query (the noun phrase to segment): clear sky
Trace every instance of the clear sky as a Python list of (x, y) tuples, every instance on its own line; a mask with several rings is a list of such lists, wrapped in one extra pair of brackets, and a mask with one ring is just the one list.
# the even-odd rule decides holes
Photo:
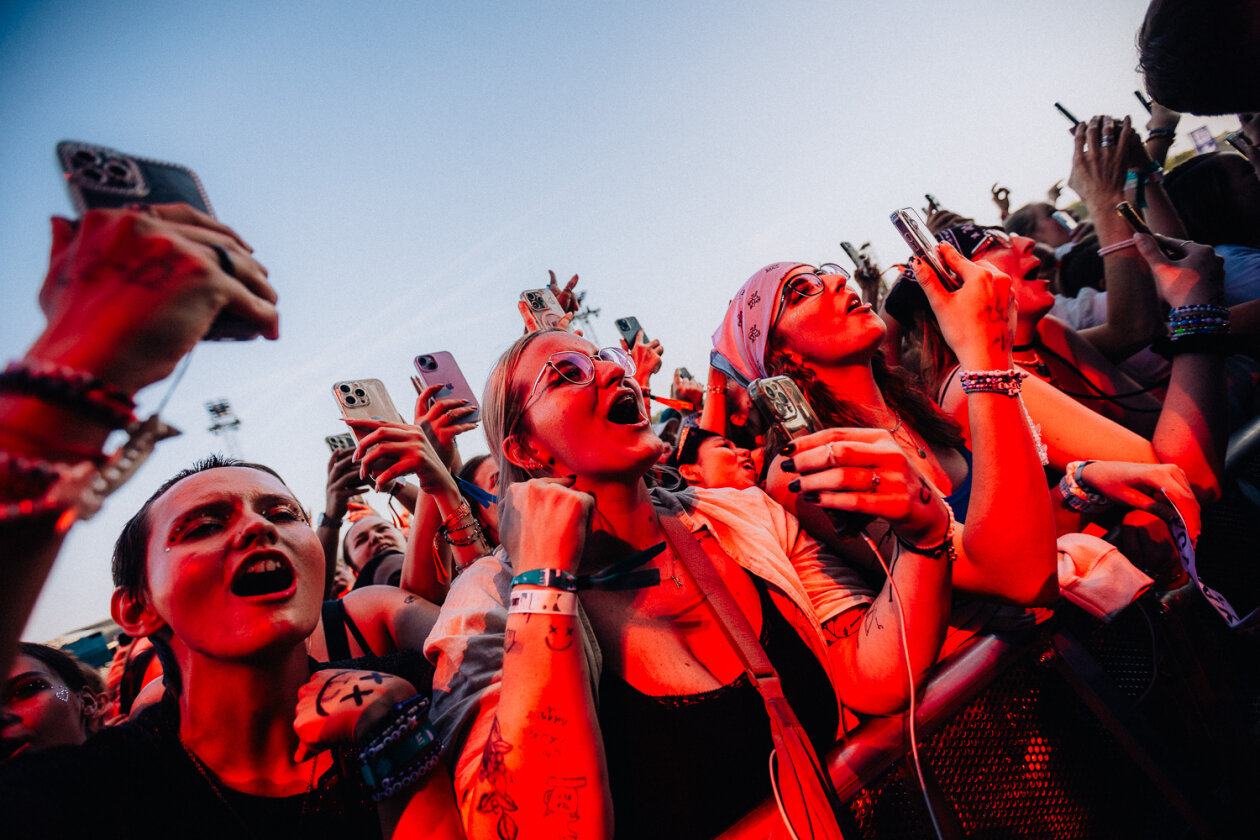
[[(186, 434), (167, 443), (95, 520), (74, 529), (26, 633), (45, 639), (108, 616), (110, 550), (122, 523), (165, 477), (216, 448), (202, 403), (227, 396), (243, 424), (238, 440), (244, 456), (276, 467), (312, 510), (322, 510), (326, 435), (343, 430), (329, 387), (342, 378), (380, 377), (407, 415), (413, 399), (407, 379), (416, 353), (451, 350), (478, 392), (495, 358), (522, 329), (514, 304), (520, 291), (577, 272), (602, 316), (593, 326), (605, 344), (614, 338), (613, 318), (634, 314), (665, 347), (665, 373), (682, 364), (703, 377), (712, 333), (733, 291), (760, 266), (779, 259), (846, 262), (838, 241), (872, 241), (886, 264), (905, 257), (887, 214), (932, 192), (949, 208), (995, 223), (988, 187), (999, 180), (1011, 188), (1014, 206), (1037, 199), (1070, 169), (1071, 140), (1053, 102), (1060, 99), (1082, 119), (1099, 112), (1139, 116), (1134, 36), (1147, 0), (973, 1), (969, 3), (674, 0), (669, 2), (68, 2), (0, 3), (0, 357), (17, 357), (41, 327), (35, 295), (47, 263), (48, 215), (71, 213), (52, 153), (58, 139), (78, 139), (188, 165), (199, 173), (219, 216), (254, 245), (280, 295), (281, 341), (200, 346), (165, 415)], [(479, 431), (460, 440), (466, 454), (485, 450)], [(162, 384), (141, 396), (151, 408), (166, 389)], [(1206, 121), (1186, 116), (1185, 131)]]

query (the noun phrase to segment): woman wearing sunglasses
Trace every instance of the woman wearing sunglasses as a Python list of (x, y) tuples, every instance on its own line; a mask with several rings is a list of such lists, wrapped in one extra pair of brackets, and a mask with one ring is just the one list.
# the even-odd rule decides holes
[[(758, 489), (691, 489), (675, 494), (647, 487), (643, 476), (659, 461), (663, 445), (651, 429), (630, 358), (619, 349), (597, 350), (578, 336), (554, 330), (526, 335), (509, 349), (490, 376), (483, 402), (490, 448), (500, 456), (500, 552), (477, 561), (455, 581), (425, 652), (438, 664), (434, 687), (435, 724), (454, 752), (457, 796), (469, 836), (610, 836), (687, 837), (714, 837), (770, 794), (767, 765), (772, 740), (765, 706), (689, 570), (701, 550), (763, 645), (782, 680), (784, 693), (820, 755), (832, 744), (839, 724), (838, 701), (861, 711), (892, 712), (907, 702), (906, 659), (919, 672), (935, 661), (950, 591), (948, 562), (917, 558), (894, 569), (900, 600), (874, 592), (801, 530), (796, 520)], [(901, 523), (921, 544), (948, 529), (948, 516), (938, 497), (903, 494)], [(900, 608), (916, 617), (905, 628), (909, 651), (901, 649)], [(893, 458), (885, 458), (888, 482), (906, 484)]]
[[(888, 366), (879, 349), (886, 327), (840, 271), (828, 275), (809, 265), (787, 262), (769, 265), (751, 277), (736, 295), (714, 337), (714, 361), (745, 381), (784, 374), (796, 382), (826, 429), (789, 442), (772, 438), (767, 450), (766, 490), (789, 510), (794, 510), (812, 534), (878, 570), (878, 554), (888, 558), (899, 546), (937, 544), (946, 532), (941, 527), (925, 540), (906, 535), (899, 508), (888, 498), (902, 489), (879, 473), (875, 449), (891, 450), (906, 459), (906, 470), (924, 496), (943, 494), (959, 525), (950, 531), (954, 548), (953, 583), (960, 590), (1018, 604), (1047, 603), (1058, 595), (1051, 511), (1036, 447), (1018, 399), (1018, 377), (1011, 372), (1011, 279), (1001, 272), (968, 261), (949, 245), (941, 246), (941, 257), (965, 282), (960, 290), (948, 294), (924, 264), (915, 274), (932, 278), (921, 284), (964, 368), (976, 373), (966, 405), (975, 445), (967, 451), (957, 425), (911, 382), (906, 371)], [(841, 538), (822, 508), (837, 516), (858, 515), (872, 543), (866, 548)]]
[[(1045, 317), (1053, 303), (1030, 239), (965, 225), (940, 233), (969, 255), (1011, 275), (1018, 307), (1013, 360), (1026, 375), (1023, 394), (1030, 416), (1040, 428), (1050, 466), (1062, 474), (1074, 463), (1081, 465), (1079, 476), (1072, 466), (1073, 479), (1111, 500), (1167, 517), (1170, 499), (1184, 515), (1198, 521), (1198, 500), (1211, 500), (1219, 494), (1219, 460), (1215, 445), (1223, 436), (1221, 354), (1174, 352), (1167, 394), (1163, 403), (1133, 381), (1064, 322)], [(1221, 300), (1220, 261), (1208, 247), (1186, 243), (1177, 244), (1177, 258), (1168, 257), (1149, 239), (1136, 250), (1151, 269), (1162, 296), (1173, 306), (1201, 314)], [(970, 437), (967, 400), (958, 382), (959, 363), (932, 314), (923, 313), (923, 372), (925, 383), (938, 396), (942, 407)], [(1080, 523), (1065, 515), (1061, 525), (1078, 531)], [(1144, 435), (1127, 428), (1135, 416)]]

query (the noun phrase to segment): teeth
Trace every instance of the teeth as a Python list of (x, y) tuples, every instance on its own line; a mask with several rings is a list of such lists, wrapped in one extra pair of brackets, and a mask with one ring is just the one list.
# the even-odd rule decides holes
[(283, 566), (276, 559), (261, 559), (253, 563), (244, 570), (244, 574), (250, 574), (271, 572), (280, 570)]

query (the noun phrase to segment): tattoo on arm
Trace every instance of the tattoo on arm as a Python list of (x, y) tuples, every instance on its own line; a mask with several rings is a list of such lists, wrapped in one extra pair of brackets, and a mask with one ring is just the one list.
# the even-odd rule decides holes
[(519, 808), (506, 790), (509, 779), (504, 758), (515, 748), (502, 737), (499, 721), (496, 716), (492, 723), (491, 730), (484, 749), (478, 778), (489, 785), (491, 789), (480, 794), (476, 804), (477, 812), (489, 815), (497, 814), (496, 832), (500, 840), (516, 840), (520, 830), (511, 814)]
[(828, 646), (842, 639), (851, 637), (855, 634), (861, 624), (862, 614), (858, 610), (856, 615), (848, 616), (847, 613), (833, 618), (822, 625), (825, 640)]
[(543, 793), (544, 818), (557, 814), (562, 815), (565, 823), (560, 836), (566, 840), (577, 837), (576, 824), (580, 818), (579, 807), (579, 790), (587, 784), (587, 777), (550, 777), (546, 791)]
[(873, 607), (867, 609), (863, 622), (863, 633), (864, 637), (869, 637), (873, 629), (884, 630), (884, 625), (878, 621), (875, 607)]

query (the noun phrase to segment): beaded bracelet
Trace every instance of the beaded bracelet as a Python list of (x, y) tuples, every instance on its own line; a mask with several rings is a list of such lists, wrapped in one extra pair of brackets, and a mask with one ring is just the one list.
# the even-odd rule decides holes
[(520, 613), (562, 615), (576, 616), (577, 612), (577, 595), (572, 591), (513, 590), (510, 595), (508, 615)]
[(428, 719), (428, 698), (418, 695), (397, 705), (359, 751), (360, 768), (361, 774), (375, 801), (390, 797), (430, 772), (441, 756), (442, 744)]
[(1063, 505), (1070, 510), (1079, 513), (1098, 512), (1111, 506), (1111, 501), (1104, 495), (1091, 488), (1082, 478), (1084, 468), (1095, 461), (1086, 460), (1070, 462), (1066, 467), (1065, 473), (1059, 483), (1059, 488), (1063, 498)]
[(464, 547), (476, 544), (484, 539), (484, 533), (479, 524), (474, 521), (471, 533), (464, 537), (452, 537), (448, 531), (442, 530), (441, 535), (447, 544), (454, 547)]
[(945, 555), (951, 563), (957, 559), (956, 551), (953, 540), (955, 535), (957, 522), (951, 506), (942, 500), (947, 510), (948, 524), (946, 532), (942, 540), (936, 544), (927, 546), (916, 546), (903, 539), (900, 535), (896, 535), (897, 542), (903, 548), (936, 560)]
[(1154, 139), (1165, 138), (1171, 141), (1176, 135), (1175, 129), (1170, 128), (1159, 127), (1148, 130), (1147, 143)]
[(511, 584), (512, 588), (518, 585), (532, 585), (575, 593), (579, 588), (577, 575), (561, 569), (543, 568), (520, 573), (513, 577)]
[(36, 396), (69, 407), (115, 428), (126, 428), (136, 422), (134, 414), (135, 403), (123, 390), (106, 383), (89, 373), (60, 364), (38, 360), (20, 360), (8, 364), (0, 375), (0, 390)]
[(978, 393), (998, 393), (1010, 397), (1018, 397), (1021, 391), (1022, 381), (1028, 374), (1017, 370), (994, 370), (990, 371), (962, 371), (959, 376), (959, 381), (963, 392), (967, 394)]

